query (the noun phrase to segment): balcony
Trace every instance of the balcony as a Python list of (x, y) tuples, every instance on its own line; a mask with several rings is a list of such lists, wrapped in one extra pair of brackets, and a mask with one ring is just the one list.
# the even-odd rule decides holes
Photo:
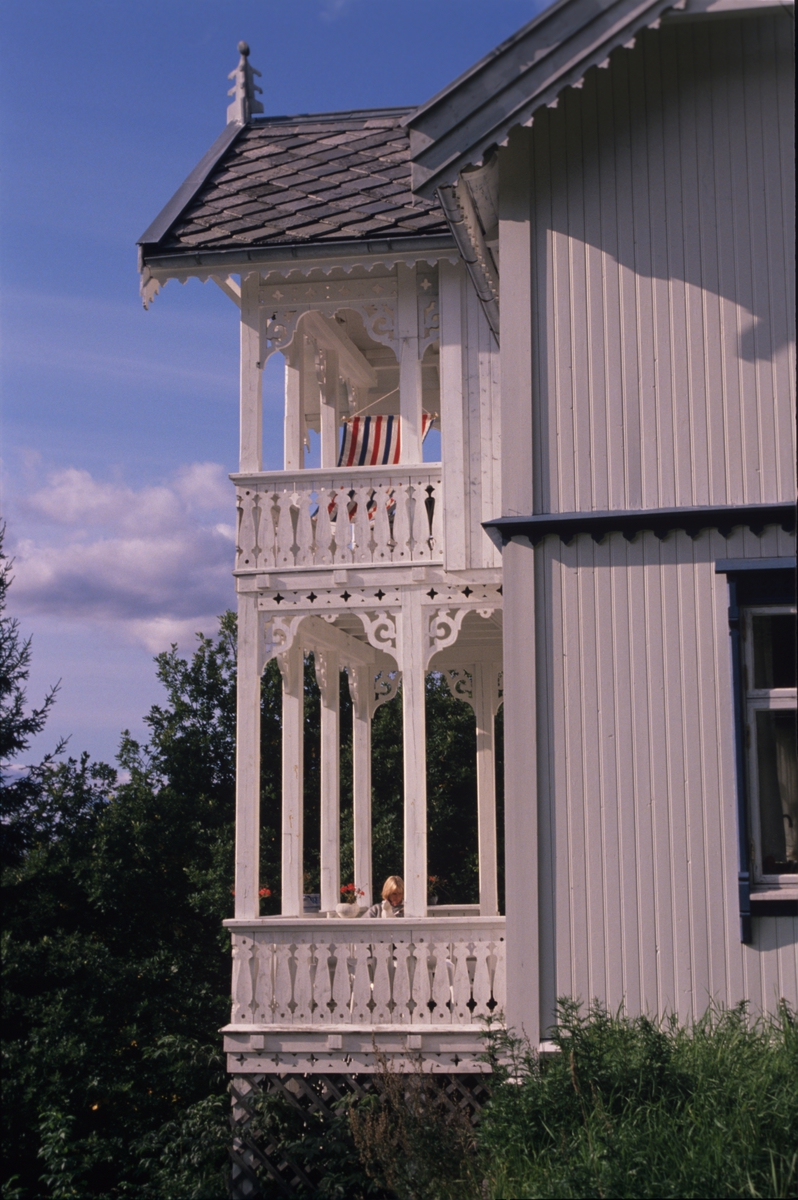
[(487, 1065), (480, 1060), (485, 1019), (501, 1014), (505, 1006), (505, 920), (501, 917), (439, 917), (388, 919), (265, 918), (227, 921), (233, 940), (233, 999), (231, 1021), (224, 1031), (230, 1071), (236, 1074), (271, 1072), (372, 1072), (378, 1068), (374, 1049), (389, 1056), (399, 1070), (420, 1061), (427, 1071), (484, 1071)]
[(286, 571), (351, 565), (376, 566), (441, 563), (443, 558), (443, 512), (440, 464), (414, 466), (368, 467), (232, 475), (237, 490), (238, 522), (236, 568), (238, 572)]

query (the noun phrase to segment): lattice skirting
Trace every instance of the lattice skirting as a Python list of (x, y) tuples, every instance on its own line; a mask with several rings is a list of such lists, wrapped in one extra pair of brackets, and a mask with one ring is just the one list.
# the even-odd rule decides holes
[[(235, 1200), (257, 1200), (280, 1196), (293, 1196), (300, 1184), (314, 1191), (321, 1177), (311, 1169), (309, 1173), (255, 1126), (254, 1111), (258, 1098), (264, 1094), (280, 1095), (299, 1113), (306, 1116), (316, 1112), (324, 1122), (334, 1118), (333, 1104), (348, 1095), (363, 1096), (383, 1091), (382, 1077), (376, 1074), (358, 1075), (341, 1074), (309, 1075), (246, 1074), (231, 1078), (233, 1139), (232, 1144), (231, 1197)], [(476, 1122), (482, 1107), (488, 1098), (488, 1077), (483, 1074), (440, 1074), (433, 1077), (448, 1108), (467, 1112), (472, 1122)]]

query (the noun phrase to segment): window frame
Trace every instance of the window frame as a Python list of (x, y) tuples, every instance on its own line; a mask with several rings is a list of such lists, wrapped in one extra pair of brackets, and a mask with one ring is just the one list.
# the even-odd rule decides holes
[(798, 890), (798, 875), (794, 873), (766, 874), (763, 870), (762, 842), (756, 713), (762, 711), (796, 711), (798, 707), (798, 688), (758, 688), (750, 686), (755, 679), (753, 617), (758, 616), (796, 615), (796, 604), (753, 604), (741, 606), (741, 647), (744, 670), (743, 675), (747, 788), (749, 800), (749, 822), (751, 882), (754, 886), (765, 885), (775, 889), (789, 889), (791, 893)]
[(738, 893), (740, 941), (749, 945), (753, 940), (752, 916), (798, 915), (798, 899), (792, 885), (757, 883), (752, 886), (751, 869), (752, 853), (748, 767), (746, 748), (746, 700), (744, 651), (741, 626), (746, 608), (770, 608), (796, 605), (796, 557), (780, 556), (775, 558), (720, 560), (715, 561), (715, 574), (726, 574), (728, 587), (728, 617), (731, 657), (731, 697), (733, 721), (736, 791), (738, 869)]

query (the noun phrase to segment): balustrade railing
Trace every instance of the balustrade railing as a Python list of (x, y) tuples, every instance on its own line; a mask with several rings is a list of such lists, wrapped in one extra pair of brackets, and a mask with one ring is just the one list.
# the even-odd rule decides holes
[(297, 1026), (326, 1028), (412, 1025), (430, 1028), (478, 1026), (505, 1008), (505, 926), (504, 917), (467, 919), (373, 920), (276, 920), (253, 922), (230, 921), (233, 940), (233, 987), (232, 1026)]
[(241, 570), (280, 570), (316, 566), (441, 562), (443, 521), (440, 465), (433, 468), (419, 467), (349, 468), (320, 471), (279, 472), (232, 476), (237, 486), (238, 523), (236, 567)]

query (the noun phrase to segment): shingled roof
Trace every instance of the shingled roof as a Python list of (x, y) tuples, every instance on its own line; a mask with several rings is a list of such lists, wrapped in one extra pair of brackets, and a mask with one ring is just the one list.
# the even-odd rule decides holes
[(392, 109), (255, 120), (222, 138), (141, 239), (145, 258), (253, 248), (448, 234), (448, 227), (437, 202), (413, 197), (410, 185), (409, 133), (399, 122), (411, 109)]

